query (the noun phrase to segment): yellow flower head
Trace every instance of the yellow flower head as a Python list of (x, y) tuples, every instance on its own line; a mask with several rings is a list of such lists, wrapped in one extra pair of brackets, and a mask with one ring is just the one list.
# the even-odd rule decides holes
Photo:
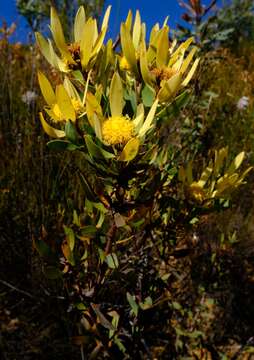
[(200, 203), (204, 200), (206, 195), (204, 190), (197, 182), (193, 182), (189, 187), (189, 189), (188, 190), (191, 197), (192, 198), (198, 202)]
[[(57, 13), (53, 6), (51, 9), (50, 24), (50, 28), (55, 45), (54, 47), (50, 39), (45, 39), (43, 35), (38, 32), (35, 33), (36, 41), (43, 55), (52, 66), (63, 72), (68, 72), (74, 70), (86, 70), (94, 61), (103, 46), (104, 41), (107, 29), (111, 6), (108, 7), (105, 13), (100, 32), (98, 32), (97, 23), (96, 19), (90, 18), (86, 18), (84, 7), (80, 6), (76, 15), (74, 23), (74, 42), (69, 44), (66, 41), (61, 22)], [(55, 52), (55, 48), (59, 51)]]
[(134, 126), (132, 121), (127, 118), (123, 116), (114, 116), (109, 118), (105, 121), (104, 122), (102, 126), (102, 135), (103, 139), (106, 143), (110, 145), (125, 144), (134, 136)]
[(76, 114), (79, 115), (83, 113), (84, 113), (85, 109), (84, 106), (83, 106), (81, 101), (75, 98), (71, 98), (71, 102), (75, 111)]
[(120, 65), (120, 69), (124, 71), (124, 70), (128, 70), (127, 71), (131, 69), (131, 67), (126, 58), (127, 57), (122, 56), (124, 57), (121, 57), (119, 64)]

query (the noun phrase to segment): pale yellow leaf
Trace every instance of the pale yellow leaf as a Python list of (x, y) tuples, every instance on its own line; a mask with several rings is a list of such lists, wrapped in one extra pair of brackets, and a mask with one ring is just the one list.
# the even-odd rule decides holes
[(195, 60), (189, 72), (188, 73), (188, 74), (182, 83), (183, 88), (184, 87), (187, 86), (190, 81), (192, 78), (198, 66), (200, 60), (199, 58)]
[(137, 9), (134, 22), (133, 31), (133, 44), (136, 51), (137, 51), (139, 44), (141, 33), (141, 19), (139, 11)]
[(111, 114), (113, 116), (121, 116), (124, 102), (123, 101), (123, 88), (121, 79), (118, 73), (116, 72), (115, 72), (112, 79), (110, 86), (110, 91), (109, 95)]
[(56, 104), (56, 97), (53, 89), (49, 81), (45, 75), (40, 71), (38, 71), (38, 80), (41, 91), (44, 98), (46, 102), (49, 106), (52, 106), (55, 102)]
[(50, 137), (57, 138), (61, 138), (65, 137), (65, 132), (61, 130), (56, 129), (49, 125), (45, 120), (42, 113), (40, 112), (39, 114), (41, 123), (44, 130)]
[(76, 120), (76, 116), (74, 108), (71, 102), (71, 100), (66, 90), (62, 84), (61, 84), (56, 87), (56, 94), (57, 104), (59, 107), (61, 113), (65, 120), (70, 120), (74, 122)]
[(149, 111), (149, 112), (140, 130), (139, 131), (139, 137), (141, 137), (141, 139), (152, 126), (152, 123), (154, 119), (156, 111), (158, 104), (158, 99), (156, 99)]
[(119, 158), (120, 161), (129, 161), (133, 160), (136, 156), (138, 152), (140, 144), (140, 140), (137, 138), (133, 138), (129, 140), (122, 151)]
[(131, 37), (130, 33), (124, 23), (123, 24), (122, 22), (120, 31), (121, 43), (123, 54), (131, 68), (131, 69), (134, 73), (138, 74), (138, 69), (137, 65), (136, 54), (135, 50)]
[(83, 6), (80, 6), (77, 12), (74, 23), (74, 39), (76, 43), (80, 43), (82, 38), (83, 32), (83, 28), (86, 22), (86, 19), (85, 10)]

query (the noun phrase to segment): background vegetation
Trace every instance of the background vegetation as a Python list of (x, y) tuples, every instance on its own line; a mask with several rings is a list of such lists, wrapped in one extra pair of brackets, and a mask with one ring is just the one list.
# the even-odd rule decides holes
[[(102, 293), (91, 301), (101, 306), (95, 310), (93, 333), (83, 335), (87, 320), (80, 321), (80, 311), (74, 286), (77, 274), (68, 275), (67, 282), (57, 279), (51, 271), (52, 261), (38, 255), (38, 239), (57, 253), (65, 236), (63, 225), (69, 225), (70, 221), (83, 206), (84, 194), (77, 176), (73, 176), (73, 153), (49, 151), (46, 145), (48, 138), (42, 130), (37, 116), (43, 102), (37, 82), (37, 69), (42, 69), (51, 79), (59, 76), (46, 64), (35, 45), (13, 44), (10, 40), (16, 26), (8, 28), (2, 23), (0, 45), (0, 76), (1, 80), (0, 103), (0, 247), (1, 251), (0, 270), (0, 351), (3, 360), (22, 359), (98, 358), (163, 359), (251, 359), (254, 355), (253, 327), (254, 323), (253, 260), (254, 253), (253, 224), (253, 175), (251, 171), (246, 185), (236, 191), (224, 211), (215, 211), (210, 215), (204, 213), (193, 227), (183, 226), (180, 215), (175, 226), (159, 237), (169, 243), (162, 254), (157, 241), (124, 248), (125, 275), (115, 272), (107, 285), (113, 298)], [(231, 159), (243, 150), (248, 154), (244, 164), (254, 166), (253, 130), (254, 110), (254, 19), (252, 0), (233, 0), (225, 3), (223, 7), (202, 9), (199, 1), (188, 1), (184, 18), (188, 24), (179, 26), (176, 34), (184, 39), (191, 31), (199, 43), (202, 60), (193, 83), (193, 93), (182, 111), (176, 111), (164, 136), (177, 150), (184, 161), (195, 157), (194, 170), (198, 171), (200, 165), (212, 158), (212, 150), (228, 146)], [(121, 314), (125, 351), (122, 344), (105, 345), (111, 318), (103, 311), (116, 300), (115, 310)], [(20, 12), (29, 17), (32, 12), (44, 15), (31, 25), (34, 30), (43, 25), (48, 10), (28, 9), (25, 2), (19, 1)], [(131, 294), (146, 294), (147, 303), (138, 306)], [(75, 156), (76, 163), (83, 167), (82, 157)], [(96, 13), (101, 11), (102, 3), (94, 7)], [(68, 28), (69, 19), (61, 19)], [(126, 300), (126, 290), (130, 296)]]

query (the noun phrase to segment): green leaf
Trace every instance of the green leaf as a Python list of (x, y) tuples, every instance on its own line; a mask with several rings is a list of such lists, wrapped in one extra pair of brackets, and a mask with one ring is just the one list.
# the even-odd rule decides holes
[(109, 267), (109, 268), (114, 269), (115, 269), (119, 267), (119, 264), (117, 256), (115, 253), (111, 253), (113, 254), (108, 254), (105, 259)]
[(93, 237), (97, 232), (97, 228), (95, 226), (91, 225), (86, 225), (88, 226), (83, 227), (80, 229), (82, 237), (83, 236)]
[(73, 251), (75, 244), (75, 235), (72, 229), (65, 226), (64, 227), (65, 234), (67, 238), (67, 242), (71, 251)]
[(153, 305), (152, 299), (149, 295), (149, 297), (147, 297), (143, 303), (140, 303), (140, 308), (141, 306), (142, 310), (146, 310), (150, 308), (151, 308), (152, 304)]
[(47, 143), (47, 145), (50, 150), (57, 151), (62, 151), (67, 150), (69, 145), (70, 145), (69, 141), (57, 140), (52, 140)]
[(138, 314), (138, 305), (135, 300), (135, 296), (130, 294), (128, 291), (126, 295), (127, 297), (127, 299), (132, 310), (135, 316), (139, 315)]
[(62, 273), (59, 268), (58, 268), (54, 266), (48, 266), (44, 268), (44, 273), (47, 278), (51, 280), (55, 280), (60, 278), (62, 277)]
[(73, 71), (72, 74), (77, 81), (79, 81), (83, 86), (85, 83), (85, 81), (83, 76), (81, 72), (82, 71), (77, 70), (75, 71)]
[(125, 100), (130, 101), (132, 109), (134, 114), (137, 112), (137, 100), (135, 91), (131, 90), (129, 90), (125, 92), (124, 97)]
[(77, 143), (78, 138), (78, 134), (74, 124), (72, 123), (74, 122), (69, 121), (66, 123), (65, 130), (66, 138), (70, 141), (75, 144), (76, 143)]
[(129, 161), (133, 160), (136, 156), (138, 152), (140, 144), (140, 140), (137, 138), (133, 138), (129, 140), (122, 151), (119, 158), (120, 161)]
[(143, 89), (142, 92), (142, 100), (145, 106), (147, 107), (151, 107), (154, 101), (155, 95), (155, 91), (150, 87), (146, 85)]
[(42, 240), (38, 239), (34, 239), (33, 244), (35, 248), (41, 257), (43, 257), (48, 260), (55, 260), (55, 256), (50, 247)]
[(97, 197), (93, 190), (92, 189), (90, 184), (83, 174), (79, 171), (78, 173), (81, 183), (82, 186), (86, 196), (89, 201), (95, 202), (97, 201)]
[(104, 158), (106, 159), (110, 159), (115, 158), (115, 155), (107, 151), (100, 147), (93, 141), (91, 136), (89, 135), (85, 135), (84, 137), (87, 148), (89, 153), (91, 157), (102, 159)]

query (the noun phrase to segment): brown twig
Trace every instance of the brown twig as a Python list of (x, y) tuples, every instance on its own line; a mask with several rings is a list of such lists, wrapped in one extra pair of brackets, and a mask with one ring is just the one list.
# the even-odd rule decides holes
[(1, 283), (6, 286), (13, 290), (14, 290), (33, 299), (37, 299), (37, 298), (26, 291), (19, 289), (13, 285), (5, 281), (0, 279), (0, 283)]

